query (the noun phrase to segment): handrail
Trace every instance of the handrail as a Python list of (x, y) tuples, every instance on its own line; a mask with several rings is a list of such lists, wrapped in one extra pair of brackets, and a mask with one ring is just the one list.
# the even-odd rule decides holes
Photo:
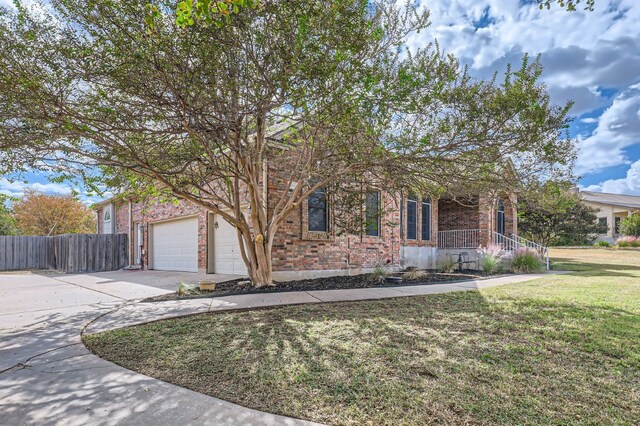
[(512, 232), (511, 237), (515, 239), (522, 244), (528, 247), (539, 249), (541, 250), (547, 248), (540, 244), (533, 241), (529, 240), (514, 233), (513, 234)]
[(443, 248), (467, 248), (476, 249), (479, 245), (479, 229), (464, 229), (462, 230), (450, 230), (438, 231), (438, 247)]

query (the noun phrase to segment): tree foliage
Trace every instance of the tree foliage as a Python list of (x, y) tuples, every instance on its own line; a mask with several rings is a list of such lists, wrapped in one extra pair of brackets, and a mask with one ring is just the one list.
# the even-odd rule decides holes
[(620, 231), (623, 235), (628, 236), (640, 236), (640, 215), (635, 214), (625, 218), (621, 220), (620, 225)]
[(577, 193), (571, 190), (571, 184), (567, 182), (548, 181), (543, 183), (531, 183), (523, 190), (518, 202), (519, 215), (518, 220), (519, 232), (546, 246), (555, 245), (581, 245), (590, 243), (597, 234), (603, 233), (607, 230), (598, 223), (596, 214), (597, 210), (585, 204)]
[(8, 203), (12, 198), (0, 193), (0, 235), (18, 235), (18, 230), (15, 225), (15, 221), (13, 217), (11, 208), (8, 205)]
[(32, 190), (27, 190), (23, 196), (13, 204), (13, 217), (22, 235), (55, 235), (75, 233), (94, 233), (96, 228), (95, 217), (92, 211), (72, 195), (48, 195)]
[(583, 10), (593, 11), (595, 4), (595, 0), (583, 0), (585, 1), (577, 0), (533, 0), (538, 4), (540, 9), (547, 8), (545, 9), (550, 9), (553, 3), (557, 4), (562, 8), (566, 8), (567, 10), (572, 12), (577, 10), (579, 6), (584, 5)]
[[(207, 25), (214, 25), (219, 27), (229, 23), (233, 15), (238, 13), (245, 8), (256, 8), (270, 2), (267, 0), (230, 0), (219, 1), (213, 0), (184, 0), (179, 2), (176, 7), (176, 22), (179, 26), (183, 27), (196, 24), (196, 22)], [(550, 9), (553, 4), (558, 4), (561, 8), (565, 8), (569, 11), (576, 11), (580, 4), (584, 3), (584, 10), (593, 11), (595, 4), (595, 0), (555, 0), (529, 0), (538, 4), (540, 9)], [(155, 21), (163, 17), (158, 6), (151, 3), (147, 6), (149, 11), (146, 22), (151, 31), (155, 26)], [(326, 6), (330, 7), (328, 1)]]
[[(150, 12), (145, 1), (50, 0), (48, 11), (6, 13), (0, 24), (0, 50), (13, 52), (0, 58), (0, 172), (17, 172), (26, 167), (47, 167), (66, 177), (83, 176), (91, 183), (101, 181), (122, 191), (179, 197), (209, 209), (236, 227), (243, 256), (254, 284), (271, 283), (271, 246), (281, 224), (316, 188), (327, 188), (334, 200), (358, 187), (431, 194), (499, 191), (513, 186), (513, 176), (504, 173), (504, 163), (513, 162), (522, 178), (570, 166), (576, 152), (566, 136), (568, 106), (554, 106), (540, 78), (541, 62), (525, 57), (519, 67), (489, 81), (473, 80), (452, 56), (443, 54), (435, 43), (408, 53), (405, 45), (408, 35), (428, 26), (428, 13), (392, 2), (363, 0), (262, 2), (258, 7), (241, 7), (225, 25), (186, 25), (176, 22), (174, 1), (156, 2), (151, 32), (146, 22)], [(260, 186), (267, 169), (278, 191), (266, 198)], [(97, 166), (101, 175), (90, 174)]]

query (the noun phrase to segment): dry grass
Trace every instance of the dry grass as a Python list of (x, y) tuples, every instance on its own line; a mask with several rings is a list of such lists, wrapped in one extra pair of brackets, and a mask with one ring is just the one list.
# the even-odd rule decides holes
[(204, 393), (256, 409), (331, 424), (418, 424), (639, 424), (640, 414), (640, 253), (591, 250), (565, 250), (552, 253), (563, 258), (562, 264), (579, 272), (485, 290), (378, 301), (285, 307), (256, 311), (203, 315), (159, 322), (85, 337), (85, 343), (95, 352), (126, 367)]
[(420, 269), (413, 269), (406, 271), (404, 274), (404, 278), (408, 280), (418, 280), (426, 278), (429, 274), (426, 270)]

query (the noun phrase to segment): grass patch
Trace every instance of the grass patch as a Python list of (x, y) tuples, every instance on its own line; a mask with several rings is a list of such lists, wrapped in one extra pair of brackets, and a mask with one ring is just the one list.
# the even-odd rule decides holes
[(85, 344), (94, 352), (120, 365), (194, 390), (259, 410), (333, 424), (638, 424), (640, 410), (640, 253), (591, 250), (555, 250), (556, 265), (574, 270), (571, 274), (550, 276), (525, 283), (483, 290), (375, 301), (283, 307), (266, 310), (210, 314), (163, 321), (84, 337)]

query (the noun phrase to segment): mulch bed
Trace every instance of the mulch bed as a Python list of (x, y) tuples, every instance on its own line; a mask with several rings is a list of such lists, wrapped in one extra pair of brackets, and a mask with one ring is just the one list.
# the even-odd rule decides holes
[(323, 290), (340, 289), (375, 288), (379, 288), (399, 286), (432, 284), (475, 279), (487, 276), (474, 271), (467, 271), (451, 273), (441, 273), (433, 271), (429, 271), (426, 276), (415, 280), (410, 280), (404, 277), (402, 283), (398, 284), (382, 283), (371, 281), (368, 274), (345, 276), (337, 276), (281, 282), (275, 282), (274, 286), (256, 288), (246, 279), (239, 279), (218, 283), (214, 291), (204, 291), (196, 290), (188, 294), (178, 294), (178, 292), (143, 299), (142, 302), (156, 302), (174, 300), (215, 297), (244, 294)]

